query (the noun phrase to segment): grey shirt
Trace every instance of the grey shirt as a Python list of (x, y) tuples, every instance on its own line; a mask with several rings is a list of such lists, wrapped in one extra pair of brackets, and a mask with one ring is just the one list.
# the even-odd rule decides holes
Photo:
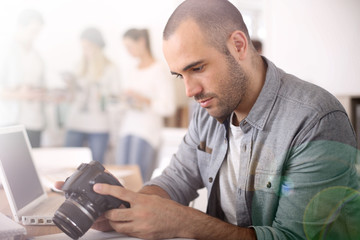
[[(237, 226), (254, 227), (258, 239), (316, 239), (323, 236), (333, 237), (340, 236), (344, 239), (360, 236), (360, 230), (357, 229), (360, 223), (360, 200), (355, 165), (357, 153), (355, 135), (345, 111), (337, 99), (323, 89), (286, 73), (264, 58), (268, 66), (265, 83), (259, 96), (247, 117), (239, 124), (244, 134), (241, 144), (241, 166), (236, 199)], [(229, 119), (221, 123), (209, 115), (206, 110), (198, 106), (193, 116), (187, 133), (179, 147), (178, 152), (173, 156), (170, 164), (160, 176), (147, 183), (147, 185), (157, 185), (164, 189), (173, 200), (186, 205), (197, 196), (197, 190), (203, 187), (207, 187), (209, 199), (207, 213), (221, 219), (225, 219), (219, 203), (218, 175), (222, 162), (226, 160), (228, 145), (227, 135)]]

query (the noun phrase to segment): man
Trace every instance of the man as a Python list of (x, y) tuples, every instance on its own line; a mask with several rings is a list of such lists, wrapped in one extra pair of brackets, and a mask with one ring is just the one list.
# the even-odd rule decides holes
[[(194, 114), (187, 133), (168, 167), (159, 178), (151, 180), (138, 194), (120, 187), (103, 184), (94, 184), (94, 191), (130, 202), (131, 209), (114, 209), (106, 212), (104, 222), (97, 222), (96, 227), (105, 230), (101, 223), (107, 223), (117, 231), (141, 238), (152, 239), (179, 237), (205, 239), (356, 239), (360, 233), (357, 229), (359, 222), (359, 196), (355, 170), (356, 146), (354, 133), (344, 109), (334, 97), (324, 90), (286, 73), (258, 54), (251, 43), (249, 35), (240, 13), (227, 0), (189, 0), (182, 3), (169, 19), (164, 32), (163, 50), (171, 72), (184, 80), (187, 96), (195, 98), (199, 105)], [(207, 214), (185, 206), (197, 196), (196, 189), (207, 187), (209, 200)]]

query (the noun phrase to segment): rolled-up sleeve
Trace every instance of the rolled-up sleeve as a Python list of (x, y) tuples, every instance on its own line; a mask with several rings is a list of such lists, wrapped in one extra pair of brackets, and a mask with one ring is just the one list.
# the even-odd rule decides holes
[(183, 139), (176, 154), (173, 155), (169, 165), (160, 176), (146, 183), (146, 185), (156, 185), (162, 188), (170, 195), (171, 199), (180, 203), (186, 205), (198, 196), (197, 190), (204, 187), (200, 174), (197, 162), (197, 157), (196, 150), (199, 140), (198, 132), (196, 130), (196, 121), (192, 120), (187, 133)]

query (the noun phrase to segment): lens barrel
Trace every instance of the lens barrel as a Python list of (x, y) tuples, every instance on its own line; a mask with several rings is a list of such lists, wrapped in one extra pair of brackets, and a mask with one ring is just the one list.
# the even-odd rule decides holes
[(70, 237), (74, 239), (77, 239), (84, 235), (92, 225), (99, 215), (91, 202), (84, 196), (74, 193), (59, 207), (59, 208), (55, 213), (53, 218), (53, 222), (65, 233)]

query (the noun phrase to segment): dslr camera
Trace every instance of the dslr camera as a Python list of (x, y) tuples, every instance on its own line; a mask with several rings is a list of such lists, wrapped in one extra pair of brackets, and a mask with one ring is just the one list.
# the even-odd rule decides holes
[(131, 207), (129, 203), (108, 195), (101, 195), (93, 191), (93, 185), (97, 183), (106, 183), (108, 184), (122, 186), (118, 180), (108, 173), (104, 172), (105, 168), (97, 161), (93, 161), (88, 164), (82, 163), (77, 169), (77, 171), (67, 178), (62, 188), (65, 194), (66, 200), (58, 209), (53, 216), (53, 222), (66, 234), (73, 239), (77, 239), (84, 235), (89, 229), (98, 217), (106, 211), (123, 205), (128, 208)]

